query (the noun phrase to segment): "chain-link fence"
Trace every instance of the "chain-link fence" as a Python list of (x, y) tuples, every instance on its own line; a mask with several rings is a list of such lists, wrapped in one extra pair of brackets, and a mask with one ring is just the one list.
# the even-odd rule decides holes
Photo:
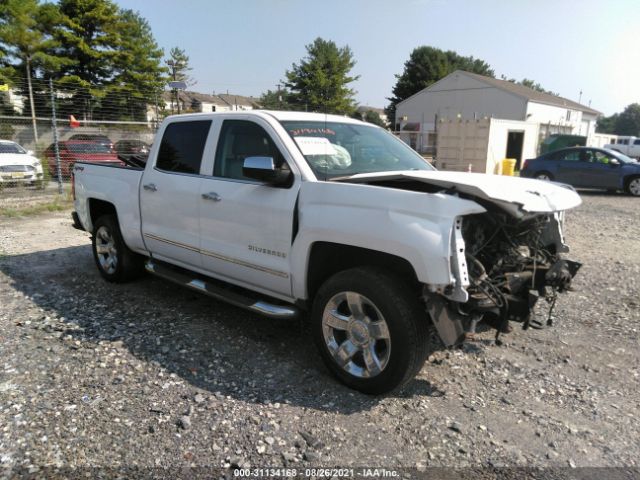
[(0, 207), (7, 206), (19, 207), (33, 197), (68, 192), (73, 163), (80, 161), (121, 164), (121, 156), (148, 154), (159, 123), (167, 113), (161, 92), (141, 98), (125, 93), (112, 92), (99, 94), (92, 93), (90, 89), (73, 89), (65, 85), (57, 85), (52, 82), (32, 82), (31, 95), (25, 82), (18, 81), (0, 87)]

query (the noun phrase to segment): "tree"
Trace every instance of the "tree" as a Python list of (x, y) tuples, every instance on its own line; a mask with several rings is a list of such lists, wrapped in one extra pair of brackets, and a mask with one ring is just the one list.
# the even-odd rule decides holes
[(545, 93), (556, 96), (560, 94), (546, 89), (542, 87), (539, 83), (534, 81), (530, 79), (524, 78), (520, 81), (518, 81), (514, 78), (508, 78), (504, 75), (501, 75), (501, 79), (507, 81), (521, 85), (532, 89), (539, 92)]
[[(121, 10), (119, 17), (118, 31), (121, 37), (116, 49), (117, 53), (114, 58), (114, 79), (107, 88), (105, 97), (101, 103), (102, 118), (111, 119), (146, 120), (146, 105), (156, 103), (166, 83), (168, 70), (161, 64), (164, 53), (155, 40), (148, 22), (137, 13), (131, 10)], [(121, 112), (128, 112), (124, 116)]]
[(27, 84), (27, 91), (33, 125), (34, 141), (38, 141), (34, 95), (32, 81), (35, 69), (39, 67), (50, 68), (56, 68), (65, 63), (65, 59), (46, 52), (53, 46), (52, 41), (39, 25), (45, 20), (44, 14), (50, 11), (49, 7), (40, 6), (37, 0), (5, 0), (0, 6), (0, 41), (3, 46), (3, 52), (7, 57), (15, 59), (19, 65), (14, 65), (25, 72)]
[(616, 123), (618, 119), (619, 115), (617, 112), (612, 115), (607, 117), (608, 116), (599, 117), (597, 121), (597, 125), (596, 130), (598, 133), (602, 133), (615, 134), (616, 130)]
[(640, 104), (634, 103), (627, 106), (617, 117), (615, 123), (615, 133), (619, 135), (627, 135), (636, 136), (640, 135)]
[(120, 25), (118, 7), (111, 0), (60, 0), (59, 7), (63, 17), (58, 33), (60, 41), (60, 51), (65, 53), (67, 57), (75, 59), (73, 63), (62, 69), (60, 78), (64, 78), (68, 81), (76, 81), (87, 86), (101, 86), (109, 82), (113, 77), (113, 66), (121, 37), (118, 31)]
[[(189, 56), (187, 56), (184, 50), (174, 46), (169, 53), (169, 57), (165, 62), (169, 69), (170, 76), (173, 81), (181, 81), (188, 85), (192, 85), (195, 83), (188, 73), (192, 69), (189, 65)], [(173, 95), (177, 104), (178, 112), (180, 114), (180, 104), (178, 94), (178, 89), (172, 89)]]
[(489, 64), (472, 56), (464, 57), (453, 51), (444, 51), (440, 49), (428, 46), (422, 46), (414, 49), (411, 53), (409, 59), (405, 62), (402, 74), (396, 75), (397, 81), (392, 90), (393, 96), (387, 99), (392, 103), (385, 109), (391, 122), (395, 124), (395, 110), (398, 103), (438, 81), (456, 70), (463, 70), (482, 75), (493, 77), (494, 73)]
[(380, 114), (377, 112), (373, 110), (368, 110), (362, 115), (362, 119), (366, 122), (374, 124), (383, 128), (387, 128), (387, 126), (384, 121), (380, 118)]
[(355, 109), (354, 91), (347, 86), (360, 76), (350, 76), (350, 71), (356, 65), (351, 49), (347, 46), (339, 48), (333, 41), (328, 41), (318, 37), (310, 44), (306, 46), (307, 56), (301, 60), (299, 64), (292, 64), (291, 70), (287, 71), (285, 85), (290, 92), (287, 99), (294, 109), (306, 110), (340, 114), (350, 114)]
[(258, 101), (261, 108), (269, 110), (289, 110), (293, 109), (287, 100), (289, 94), (286, 90), (278, 89), (276, 90), (268, 90), (262, 94)]

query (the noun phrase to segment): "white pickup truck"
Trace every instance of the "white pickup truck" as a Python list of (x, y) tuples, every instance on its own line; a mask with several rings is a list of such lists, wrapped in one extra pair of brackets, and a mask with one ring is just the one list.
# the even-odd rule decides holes
[(458, 344), (474, 333), (477, 322), (483, 320), (501, 332), (510, 331), (509, 319), (532, 325), (531, 311), (538, 297), (555, 300), (556, 292), (567, 290), (579, 264), (559, 258), (567, 249), (562, 235), (563, 211), (578, 206), (582, 201), (571, 187), (536, 180), (479, 174), (437, 171), (405, 144), (381, 128), (345, 117), (309, 113), (255, 111), (247, 113), (188, 114), (166, 118), (159, 130), (146, 164), (123, 166), (76, 163), (74, 167), (75, 225), (93, 234), (93, 251), (98, 270), (107, 281), (126, 282), (146, 271), (269, 317), (288, 318), (304, 315), (311, 323), (312, 335), (327, 366), (345, 385), (375, 395), (406, 384), (421, 368), (428, 355), (428, 331), (433, 325), (446, 347)]
[(628, 156), (632, 158), (640, 159), (640, 138), (633, 136), (627, 136), (623, 137), (621, 136), (616, 139), (614, 143), (604, 145), (603, 148), (613, 150)]

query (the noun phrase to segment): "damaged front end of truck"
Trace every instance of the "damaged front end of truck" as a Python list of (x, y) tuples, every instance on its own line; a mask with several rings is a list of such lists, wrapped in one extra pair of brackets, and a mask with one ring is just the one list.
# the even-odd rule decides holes
[(520, 322), (524, 328), (540, 327), (545, 323), (533, 318), (534, 307), (541, 299), (550, 302), (546, 323), (551, 324), (551, 314), (558, 294), (569, 290), (573, 279), (581, 265), (562, 256), (570, 251), (564, 241), (563, 230), (565, 211), (580, 205), (581, 199), (572, 187), (530, 179), (455, 172), (415, 172), (411, 171), (351, 176), (349, 181), (469, 200), (479, 207), (477, 212), (454, 217), (449, 235), (448, 258), (451, 281), (447, 284), (424, 283), (423, 298), (427, 310), (445, 346), (452, 346), (474, 336), (477, 324), (482, 321), (497, 329), (496, 340), (501, 333), (510, 331), (509, 321)]
[(452, 241), (452, 269), (457, 281), (442, 295), (425, 290), (424, 297), (427, 309), (443, 342), (448, 346), (454, 345), (474, 336), (477, 324), (482, 321), (496, 329), (496, 340), (501, 333), (510, 331), (509, 321), (520, 322), (524, 329), (541, 327), (543, 323), (533, 317), (533, 308), (542, 298), (550, 304), (546, 324), (551, 325), (551, 314), (558, 294), (569, 290), (573, 279), (581, 264), (561, 257), (568, 250), (562, 236), (563, 212), (527, 215), (520, 219), (489, 204), (485, 213), (470, 215), (456, 219)]

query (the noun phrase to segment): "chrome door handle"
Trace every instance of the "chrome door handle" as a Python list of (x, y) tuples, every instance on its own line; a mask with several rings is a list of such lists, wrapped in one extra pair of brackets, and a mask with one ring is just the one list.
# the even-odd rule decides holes
[(204, 193), (201, 195), (203, 199), (208, 200), (214, 201), (216, 202), (221, 201), (221, 198), (217, 193), (213, 192), (207, 192), (209, 193)]
[(153, 183), (149, 183), (151, 184), (147, 184), (143, 185), (143, 187), (145, 190), (154, 192), (157, 191), (157, 188), (155, 184)]

